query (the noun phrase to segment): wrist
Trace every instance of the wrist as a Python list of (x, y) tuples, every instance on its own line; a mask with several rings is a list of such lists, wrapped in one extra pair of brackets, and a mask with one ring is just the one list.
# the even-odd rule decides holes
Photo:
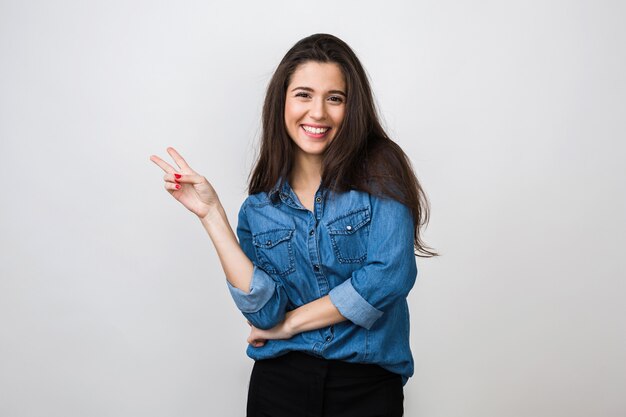
[(204, 215), (197, 216), (203, 224), (207, 224), (214, 223), (217, 221), (221, 221), (225, 216), (225, 212), (221, 204), (218, 200), (216, 203), (210, 206), (207, 211)]
[(287, 334), (289, 338), (290, 338), (299, 333), (296, 326), (294, 318), (293, 311), (292, 311), (285, 313), (285, 318), (282, 323), (283, 331), (283, 332)]

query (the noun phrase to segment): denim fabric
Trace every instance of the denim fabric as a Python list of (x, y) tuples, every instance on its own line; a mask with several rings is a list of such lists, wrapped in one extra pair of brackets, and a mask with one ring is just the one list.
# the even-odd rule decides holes
[(381, 198), (359, 191), (335, 193), (320, 189), (315, 194), (314, 213), (303, 207), (287, 181), (281, 188), (249, 196), (242, 205), (239, 213), (237, 232), (241, 247), (255, 266), (249, 294), (227, 284), (237, 306), (252, 324), (261, 329), (271, 328), (283, 320), (286, 312), (327, 295), (347, 321), (316, 330), (301, 333), (288, 340), (271, 340), (259, 348), (248, 346), (247, 355), (255, 360), (273, 358), (291, 351), (301, 351), (324, 358), (359, 363), (373, 363), (402, 376), (404, 384), (413, 373), (413, 361), (409, 344), (409, 313), (406, 298), (414, 284), (417, 274), (413, 245), (414, 224), (409, 208), (394, 200)]

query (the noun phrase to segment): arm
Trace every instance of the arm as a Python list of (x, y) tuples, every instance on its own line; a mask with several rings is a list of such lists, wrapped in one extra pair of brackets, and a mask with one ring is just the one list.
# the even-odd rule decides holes
[(267, 330), (260, 329), (251, 324), (251, 332), (247, 342), (256, 347), (260, 347), (264, 345), (266, 340), (281, 339), (288, 339), (299, 333), (317, 329), (338, 323), (347, 320), (332, 303), (329, 296), (327, 295), (297, 308), (285, 314), (285, 319), (274, 327)]
[(372, 217), (368, 245), (368, 253), (366, 263), (352, 274), (350, 278), (331, 290), (329, 295), (302, 306), (286, 315), (285, 321), (268, 331), (260, 331), (253, 327), (248, 341), (255, 346), (262, 346), (265, 339), (287, 339), (298, 333), (321, 328), (346, 320), (368, 329), (383, 315), (386, 308), (398, 300), (407, 296), (415, 281), (417, 273), (414, 256), (413, 235), (413, 221), (409, 209), (397, 201), (372, 197)]
[(208, 212), (206, 216), (200, 218), (201, 222), (208, 234), (216, 250), (221, 264), (229, 284), (245, 293), (250, 293), (250, 289), (253, 276), (254, 265), (242, 250), (229, 223), (223, 207), (219, 203)]
[(164, 171), (165, 189), (186, 208), (197, 215), (212, 241), (227, 279), (228, 284), (237, 305), (252, 323), (259, 327), (271, 328), (283, 319), (287, 298), (270, 277), (254, 265), (250, 256), (254, 254), (254, 250), (245, 252), (237, 241), (217, 194), (206, 178), (195, 172), (175, 149), (169, 147), (167, 151), (179, 167), (179, 171), (154, 154), (149, 158)]
[(371, 196), (372, 214), (367, 249), (367, 259), (363, 266), (352, 273), (350, 278), (331, 290), (329, 294), (331, 300), (343, 316), (355, 324), (368, 329), (383, 315), (388, 307), (405, 298), (415, 283), (417, 272), (414, 249), (414, 222), (409, 208), (395, 200)]
[(237, 234), (239, 241), (237, 247), (251, 263), (252, 275), (248, 292), (229, 280), (227, 284), (234, 301), (238, 308), (253, 326), (263, 329), (270, 329), (284, 320), (288, 297), (282, 285), (274, 280), (270, 275), (256, 265), (257, 259), (252, 240), (252, 236), (245, 210), (246, 206), (245, 201), (239, 212), (238, 219)]

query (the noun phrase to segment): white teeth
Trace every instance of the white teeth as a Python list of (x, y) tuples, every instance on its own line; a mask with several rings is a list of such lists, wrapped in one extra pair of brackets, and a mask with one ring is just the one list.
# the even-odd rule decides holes
[(303, 126), (304, 130), (310, 133), (317, 134), (325, 133), (325, 132), (329, 130), (329, 128), (316, 128), (304, 125)]

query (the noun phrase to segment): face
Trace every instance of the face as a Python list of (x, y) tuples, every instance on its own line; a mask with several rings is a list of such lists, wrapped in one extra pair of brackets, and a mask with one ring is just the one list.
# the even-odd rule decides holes
[(303, 156), (320, 158), (337, 133), (345, 115), (346, 90), (344, 77), (339, 66), (334, 63), (323, 63), (308, 61), (298, 66), (292, 75), (286, 94), (285, 111), (285, 123), (288, 134), (297, 146), (298, 156)]

